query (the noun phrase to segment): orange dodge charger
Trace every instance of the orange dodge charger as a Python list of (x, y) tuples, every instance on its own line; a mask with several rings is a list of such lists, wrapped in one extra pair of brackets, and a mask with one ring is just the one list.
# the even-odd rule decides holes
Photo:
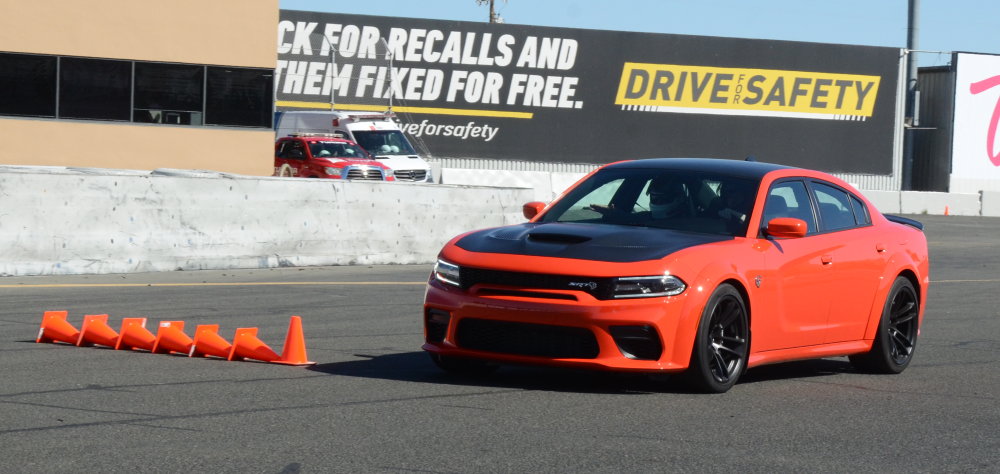
[(463, 373), (488, 372), (500, 364), (529, 364), (654, 373), (682, 373), (695, 388), (709, 392), (727, 392), (750, 366), (800, 359), (845, 356), (863, 371), (901, 373), (912, 359), (925, 306), (929, 280), (928, 246), (919, 221), (881, 214), (851, 185), (825, 173), (751, 161), (675, 158), (628, 161), (603, 166), (578, 182), (551, 204), (535, 202), (523, 205), (527, 223), (464, 233), (446, 243), (429, 280), (424, 303), (425, 350), (444, 371)]

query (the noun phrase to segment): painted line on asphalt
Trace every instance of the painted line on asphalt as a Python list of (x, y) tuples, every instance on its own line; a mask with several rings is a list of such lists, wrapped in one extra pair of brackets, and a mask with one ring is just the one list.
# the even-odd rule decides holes
[(1000, 282), (1000, 279), (970, 279), (966, 280), (932, 280), (930, 283), (934, 284), (939, 283), (996, 283)]
[(221, 282), (209, 283), (205, 282), (199, 283), (119, 283), (101, 284), (97, 283), (75, 284), (10, 284), (0, 285), (0, 288), (112, 288), (135, 287), (188, 287), (211, 286), (336, 286), (394, 285), (426, 285), (426, 281), (415, 282), (409, 281), (383, 282), (313, 282)]

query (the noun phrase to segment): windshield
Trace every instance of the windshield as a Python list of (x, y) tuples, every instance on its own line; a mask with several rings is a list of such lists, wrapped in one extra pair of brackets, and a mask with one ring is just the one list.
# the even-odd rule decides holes
[(385, 130), (383, 131), (352, 131), (355, 141), (371, 153), (375, 155), (415, 155), (416, 153), (400, 130)]
[(575, 188), (542, 217), (541, 222), (575, 222), (641, 226), (703, 233), (739, 236), (745, 235), (758, 185), (758, 181), (704, 172), (660, 169), (619, 169), (598, 172)]
[(309, 143), (310, 151), (315, 158), (359, 158), (366, 159), (370, 158), (365, 151), (355, 144), (342, 142), (327, 142), (320, 141)]

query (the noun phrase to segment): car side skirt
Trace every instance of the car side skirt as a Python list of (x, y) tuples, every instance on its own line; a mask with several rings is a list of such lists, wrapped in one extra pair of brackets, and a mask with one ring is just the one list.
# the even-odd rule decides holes
[(762, 365), (799, 360), (829, 357), (844, 356), (868, 352), (873, 344), (873, 340), (852, 341), (776, 350), (755, 353), (751, 353), (747, 363), (749, 368)]

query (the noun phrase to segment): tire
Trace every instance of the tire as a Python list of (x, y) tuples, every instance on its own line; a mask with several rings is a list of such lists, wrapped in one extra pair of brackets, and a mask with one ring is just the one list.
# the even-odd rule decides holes
[(908, 365), (912, 359), (917, 340), (919, 320), (919, 298), (913, 285), (906, 277), (897, 277), (887, 296), (871, 350), (866, 353), (848, 357), (852, 364), (860, 370), (873, 373), (894, 374), (901, 373)]
[(749, 352), (749, 329), (747, 308), (741, 294), (731, 284), (722, 284), (714, 291), (703, 310), (692, 353), (690, 366), (685, 374), (689, 385), (696, 390), (709, 393), (723, 393), (729, 390), (745, 371)]
[(448, 356), (432, 353), (428, 353), (433, 363), (441, 369), (451, 374), (467, 376), (480, 376), (487, 375), (497, 370), (498, 366), (480, 360)]

